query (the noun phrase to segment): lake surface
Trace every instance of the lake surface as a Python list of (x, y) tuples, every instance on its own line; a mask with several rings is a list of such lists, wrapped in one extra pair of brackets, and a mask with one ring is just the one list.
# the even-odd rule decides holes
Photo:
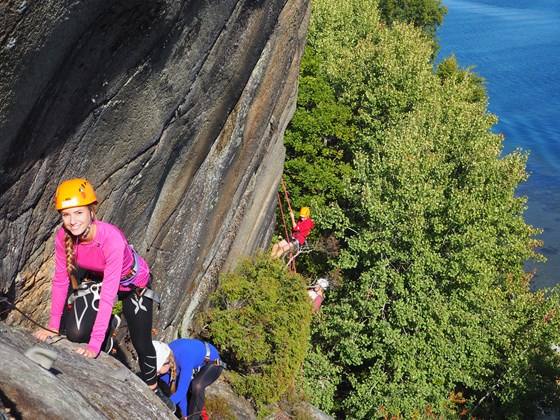
[(528, 208), (524, 214), (527, 223), (545, 230), (538, 238), (544, 240), (544, 246), (537, 250), (549, 260), (545, 263), (528, 263), (527, 269), (537, 268), (537, 274), (532, 283), (533, 288), (552, 287), (560, 282), (560, 10), (560, 0), (484, 0), (480, 1), (442, 0), (448, 11), (438, 33), (441, 47), (439, 57), (448, 57), (453, 53), (461, 67), (476, 66), (472, 71), (486, 79), (489, 98), (489, 111), (498, 116), (499, 120), (493, 131), (505, 134), (504, 154), (519, 148), (530, 153), (527, 168), (531, 175), (528, 181), (520, 185), (517, 192), (528, 197)]

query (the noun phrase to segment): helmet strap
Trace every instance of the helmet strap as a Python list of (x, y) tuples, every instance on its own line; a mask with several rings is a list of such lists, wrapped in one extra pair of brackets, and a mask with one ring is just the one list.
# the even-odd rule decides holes
[(81, 236), (82, 239), (86, 239), (86, 238), (89, 233), (91, 229), (92, 223), (90, 222), (88, 226), (84, 232)]
[(90, 231), (92, 226), (92, 224), (95, 219), (95, 217), (92, 211), (90, 209), (90, 222), (88, 226), (84, 232), (81, 236), (82, 239), (86, 239), (86, 238)]

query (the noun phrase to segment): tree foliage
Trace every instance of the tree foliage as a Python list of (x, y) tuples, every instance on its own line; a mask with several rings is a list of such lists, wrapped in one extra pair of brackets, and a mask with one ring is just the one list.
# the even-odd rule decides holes
[(300, 85), (298, 96), (298, 105), (291, 122), (291, 129), (286, 132), (285, 143), (290, 159), (286, 161), (284, 171), (288, 192), (297, 199), (293, 203), (296, 208), (309, 204), (312, 198), (319, 205), (334, 201), (343, 194), (344, 185), (342, 181), (351, 171), (349, 151), (349, 143), (354, 137), (354, 129), (350, 123), (352, 116), (351, 109), (337, 100), (335, 92), (321, 73), (318, 59), (310, 46), (305, 53), (301, 66)]
[(441, 63), (439, 63), (436, 69), (436, 74), (443, 80), (447, 80), (448, 84), (450, 82), (462, 83), (465, 82), (471, 85), (470, 89), (465, 90), (472, 92), (471, 101), (486, 101), (486, 91), (485, 87), (486, 83), (485, 79), (472, 71), (474, 66), (464, 69), (459, 67), (459, 65), (453, 53), (451, 56), (443, 59)]
[[(497, 118), (488, 113), (484, 80), (468, 70), (460, 69), (453, 57), (443, 61), (434, 72), (432, 43), (415, 27), (395, 21), (388, 27), (375, 9), (375, 0), (315, 0), (300, 81), (302, 96), (285, 141), (288, 149), (285, 175), (295, 201), (313, 202), (318, 235), (335, 237), (341, 252), (323, 261), (321, 267), (342, 270), (343, 286), (329, 292), (322, 310), (324, 319), (315, 325), (306, 367), (308, 391), (318, 406), (342, 418), (477, 416), (523, 418), (534, 415), (536, 401), (543, 409), (558, 406), (560, 365), (550, 344), (559, 342), (556, 292), (530, 292), (530, 276), (523, 271), (524, 260), (542, 258), (534, 252), (537, 230), (522, 219), (527, 199), (515, 195), (516, 186), (526, 179), (526, 154), (521, 151), (502, 156), (502, 136), (491, 133)], [(315, 182), (306, 183), (296, 176), (313, 166)], [(323, 157), (331, 158), (333, 166), (314, 165)], [(311, 162), (306, 169), (299, 158)]]
[(434, 38), (437, 32), (437, 28), (442, 25), (444, 17), (448, 10), (442, 4), (440, 0), (379, 0), (379, 4), (378, 8), (380, 12), (381, 17), (386, 23), (391, 24), (394, 22), (406, 22), (422, 29), (425, 33)]
[(278, 261), (271, 261), (267, 256), (261, 255), (252, 260), (243, 260), (235, 271), (221, 277), (219, 288), (213, 296), (211, 308), (207, 313), (209, 338), (219, 348), (222, 355), (230, 364), (229, 377), (238, 393), (251, 399), (259, 410), (263, 411), (267, 405), (275, 403), (287, 392), (303, 362), (307, 349), (312, 311), (310, 302), (305, 291), (306, 281), (299, 275), (283, 269)]

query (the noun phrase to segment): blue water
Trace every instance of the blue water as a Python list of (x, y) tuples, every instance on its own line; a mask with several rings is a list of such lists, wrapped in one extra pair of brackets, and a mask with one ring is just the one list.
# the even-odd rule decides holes
[(454, 54), (461, 67), (475, 66), (473, 71), (486, 79), (489, 96), (489, 111), (498, 116), (499, 122), (494, 131), (505, 135), (504, 153), (509, 153), (517, 148), (530, 152), (527, 168), (530, 174), (529, 180), (518, 187), (517, 194), (528, 196), (528, 208), (524, 214), (527, 223), (545, 230), (538, 238), (544, 240), (544, 246), (537, 250), (547, 258), (547, 263), (527, 263), (527, 270), (537, 268), (537, 274), (532, 283), (533, 288), (551, 287), (560, 282), (560, 172), (560, 0), (485, 0), (479, 1), (443, 0), (448, 12), (438, 34), (441, 46), (439, 58)]

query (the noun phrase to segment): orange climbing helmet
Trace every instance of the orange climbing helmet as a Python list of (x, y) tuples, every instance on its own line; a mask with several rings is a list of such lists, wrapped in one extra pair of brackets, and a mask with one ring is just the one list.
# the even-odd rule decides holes
[(81, 178), (77, 178), (62, 182), (57, 189), (55, 196), (55, 209), (59, 211), (64, 209), (81, 206), (86, 206), (92, 204), (97, 204), (97, 199), (93, 187), (87, 180)]
[(308, 207), (302, 207), (300, 210), (300, 217), (310, 217), (310, 208)]

